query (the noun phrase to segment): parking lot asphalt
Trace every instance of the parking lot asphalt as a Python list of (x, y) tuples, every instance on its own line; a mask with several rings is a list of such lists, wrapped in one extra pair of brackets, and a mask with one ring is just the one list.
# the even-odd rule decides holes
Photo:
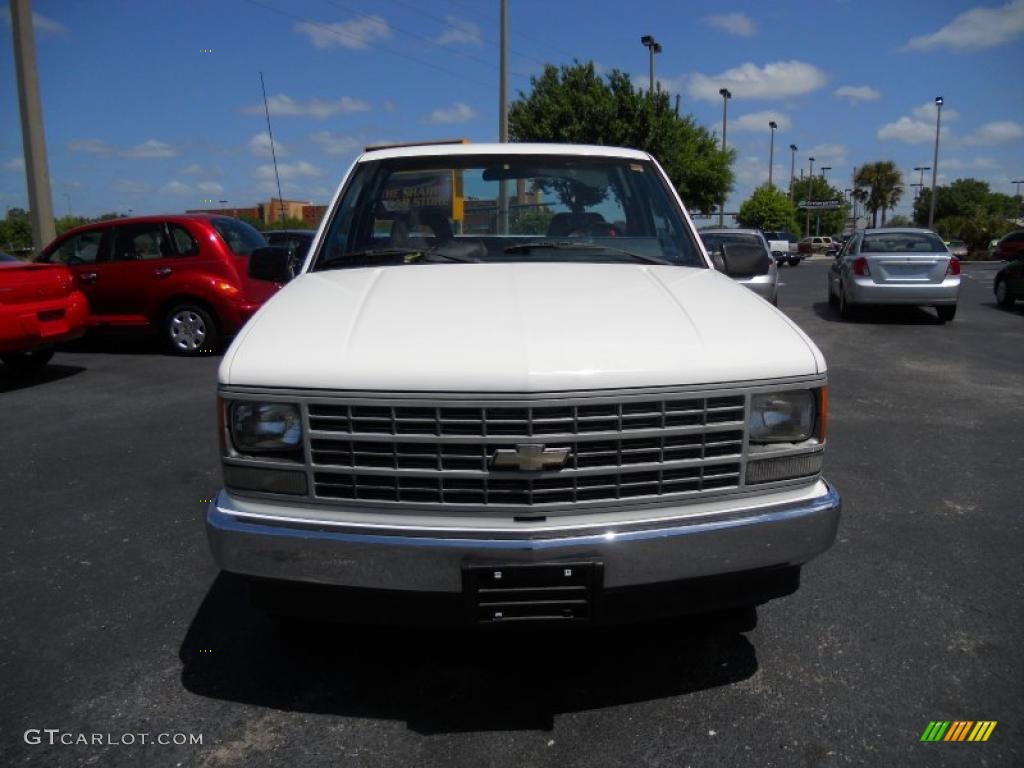
[[(88, 340), (60, 351), (48, 371), (27, 383), (0, 376), (0, 423), (4, 452), (0, 475), (0, 682), (0, 765), (205, 766), (321, 765), (566, 766), (876, 766), (945, 765), (1016, 766), (1024, 764), (1024, 556), (1024, 304), (1009, 312), (995, 307), (990, 287), (997, 264), (967, 265), (957, 319), (940, 326), (931, 310), (887, 309), (844, 323), (825, 301), (825, 261), (781, 269), (780, 306), (819, 344), (829, 363), (831, 410), (826, 475), (844, 495), (843, 519), (835, 546), (805, 568), (800, 591), (760, 608), (758, 628), (743, 635), (704, 620), (660, 622), (578, 633), (537, 632), (488, 634), (367, 628), (299, 622), (291, 627), (275, 625), (249, 603), (244, 585), (217, 572), (207, 551), (201, 514), (220, 483), (213, 410), (217, 359), (170, 358), (146, 341)], [(920, 743), (923, 730), (933, 720), (998, 720), (987, 743)], [(201, 734), (202, 745), (140, 744), (141, 734)], [(53, 746), (43, 729), (60, 729)]]

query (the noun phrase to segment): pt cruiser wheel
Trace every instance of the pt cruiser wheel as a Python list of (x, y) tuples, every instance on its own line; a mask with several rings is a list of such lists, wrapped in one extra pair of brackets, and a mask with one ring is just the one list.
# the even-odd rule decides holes
[(1014, 303), (1014, 298), (1009, 292), (1006, 279), (998, 281), (995, 287), (995, 297), (998, 305), (1005, 308), (1013, 307)]
[(47, 364), (53, 356), (55, 351), (51, 348), (45, 348), (29, 351), (23, 351), (8, 353), (0, 355), (0, 360), (14, 373), (18, 375), (24, 375), (36, 372)]
[(174, 353), (182, 355), (197, 355), (215, 350), (218, 335), (216, 326), (208, 311), (198, 305), (178, 305), (171, 309), (165, 317), (164, 326), (165, 339)]

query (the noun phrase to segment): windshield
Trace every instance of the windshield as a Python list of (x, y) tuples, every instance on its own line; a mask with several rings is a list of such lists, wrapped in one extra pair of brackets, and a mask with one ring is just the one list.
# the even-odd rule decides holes
[(706, 248), (710, 252), (721, 252), (723, 243), (737, 243), (753, 245), (763, 247), (761, 238), (756, 235), (748, 233), (722, 233), (700, 232), (700, 236)]
[(946, 247), (943, 242), (938, 236), (928, 233), (921, 233), (905, 232), (903, 233), (881, 234), (872, 234), (866, 235), (860, 249), (861, 253), (909, 252), (930, 253), (941, 253), (946, 251)]
[(267, 244), (262, 234), (252, 226), (236, 219), (226, 218), (214, 218), (211, 223), (234, 254), (242, 256), (249, 255), (254, 249), (266, 246)]
[(500, 155), (399, 158), (360, 164), (347, 185), (313, 265), (312, 270), (425, 263), (533, 261), (649, 263), (707, 268), (676, 202), (653, 163), (628, 159), (573, 156)]

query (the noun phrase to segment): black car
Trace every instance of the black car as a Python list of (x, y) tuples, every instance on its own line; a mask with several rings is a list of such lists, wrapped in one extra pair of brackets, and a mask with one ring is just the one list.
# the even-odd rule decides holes
[(997, 303), (1004, 308), (1012, 308), (1016, 300), (1024, 300), (1024, 253), (1023, 251), (1001, 268), (995, 277), (993, 287)]
[(270, 246), (274, 246), (287, 248), (291, 253), (292, 273), (297, 273), (305, 260), (317, 230), (307, 229), (286, 229), (280, 230), (264, 231), (264, 236)]

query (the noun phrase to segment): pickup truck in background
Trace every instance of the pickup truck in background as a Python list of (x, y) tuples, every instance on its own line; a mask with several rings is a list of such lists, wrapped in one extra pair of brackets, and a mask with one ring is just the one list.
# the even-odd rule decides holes
[(793, 233), (786, 231), (764, 231), (763, 234), (768, 242), (769, 248), (778, 266), (788, 263), (791, 266), (798, 266), (803, 257), (798, 248), (799, 238)]

